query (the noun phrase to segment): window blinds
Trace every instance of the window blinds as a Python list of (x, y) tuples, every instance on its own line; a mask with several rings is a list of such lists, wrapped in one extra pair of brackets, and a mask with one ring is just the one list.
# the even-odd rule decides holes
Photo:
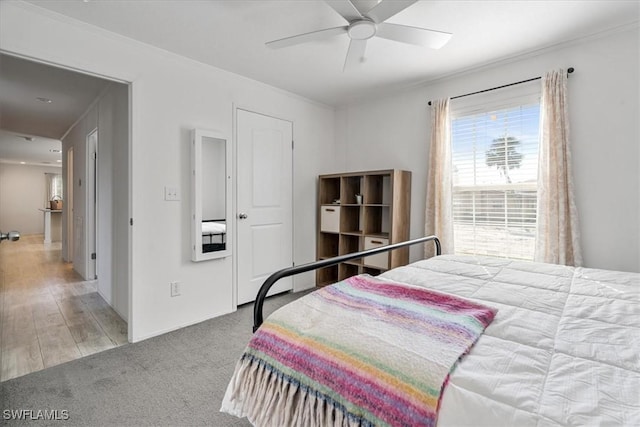
[(538, 154), (539, 136), (539, 81), (538, 84), (506, 91), (501, 89), (502, 95), (493, 93), (488, 96), (474, 97), (473, 102), (462, 102), (452, 105), (452, 186), (455, 253), (496, 256), (532, 260), (535, 244)]

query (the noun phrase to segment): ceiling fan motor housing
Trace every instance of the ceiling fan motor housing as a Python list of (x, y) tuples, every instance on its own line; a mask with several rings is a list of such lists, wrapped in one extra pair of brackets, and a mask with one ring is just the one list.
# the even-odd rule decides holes
[(354, 40), (366, 40), (372, 38), (376, 34), (377, 28), (376, 24), (372, 21), (367, 19), (353, 21), (349, 26), (347, 32), (350, 38)]

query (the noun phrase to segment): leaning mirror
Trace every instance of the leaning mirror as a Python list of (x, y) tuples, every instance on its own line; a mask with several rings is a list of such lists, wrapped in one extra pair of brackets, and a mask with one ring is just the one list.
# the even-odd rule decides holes
[(227, 140), (221, 133), (197, 129), (193, 129), (191, 138), (192, 190), (192, 261), (201, 261), (229, 256), (231, 252), (230, 243), (230, 219), (231, 206), (230, 197), (231, 181), (230, 177), (231, 155)]

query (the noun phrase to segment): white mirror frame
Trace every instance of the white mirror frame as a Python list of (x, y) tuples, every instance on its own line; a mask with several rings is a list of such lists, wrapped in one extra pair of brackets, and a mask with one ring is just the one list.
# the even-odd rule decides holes
[[(193, 129), (191, 134), (191, 227), (192, 261), (200, 261), (223, 258), (231, 255), (232, 251), (232, 202), (231, 192), (232, 188), (231, 182), (232, 170), (232, 151), (228, 138), (219, 132), (197, 129)], [(226, 223), (225, 250), (204, 253), (202, 250), (203, 246), (202, 235), (202, 216), (203, 200), (202, 195), (206, 185), (203, 181), (203, 166), (202, 162), (203, 156), (202, 144), (205, 138), (211, 138), (224, 141), (225, 149), (225, 217)]]

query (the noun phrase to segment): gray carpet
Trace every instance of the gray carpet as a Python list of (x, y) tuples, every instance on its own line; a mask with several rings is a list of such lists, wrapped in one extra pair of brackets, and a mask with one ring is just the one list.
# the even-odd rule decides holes
[[(0, 383), (0, 425), (111, 426), (249, 426), (249, 422), (219, 412), (221, 401), (237, 360), (251, 337), (253, 303), (239, 308), (237, 312), (210, 320), (134, 344), (130, 344)], [(70, 417), (65, 421), (7, 420), (6, 410), (22, 410), (34, 411), (57, 410), (60, 415), (65, 409)], [(271, 297), (265, 303), (265, 316), (277, 308), (308, 292)]]

